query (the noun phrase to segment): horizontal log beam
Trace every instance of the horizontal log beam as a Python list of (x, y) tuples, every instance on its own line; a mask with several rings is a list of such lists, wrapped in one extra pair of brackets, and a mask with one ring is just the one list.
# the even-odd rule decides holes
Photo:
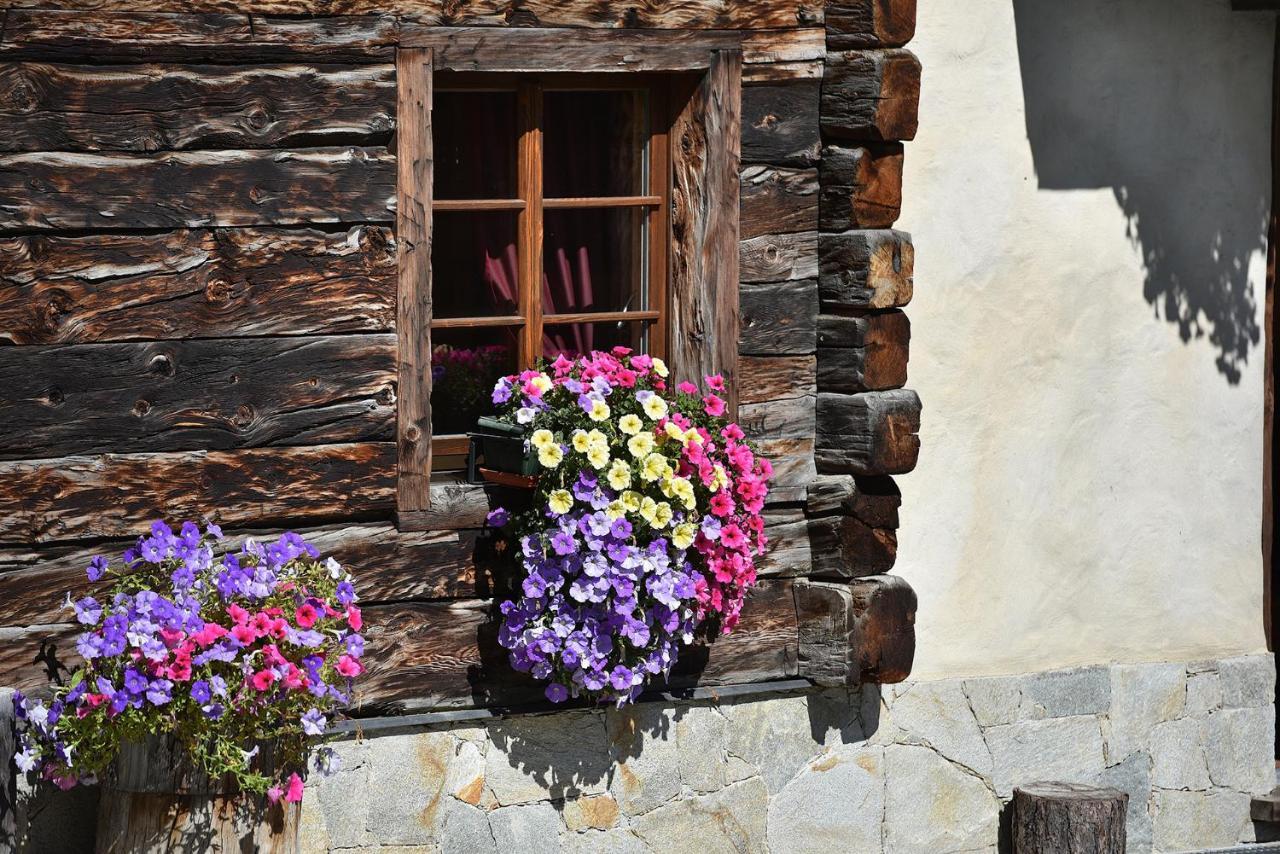
[(818, 288), (816, 279), (805, 279), (797, 281), (770, 283), (744, 283), (740, 289), (740, 324), (739, 353), (746, 355), (806, 354), (816, 350), (818, 314)]
[(889, 141), (913, 139), (917, 131), (921, 68), (919, 61), (910, 51), (903, 50), (832, 52), (828, 54), (822, 89), (821, 108), (821, 124), (823, 133), (833, 138), (863, 141)]
[(852, 229), (874, 229), (891, 227), (900, 215), (902, 200), (903, 147), (898, 142), (860, 147), (829, 146), (824, 149), (821, 167), (821, 182), (819, 226), (823, 231), (843, 232)]
[[(342, 524), (297, 531), (326, 556), (332, 555), (354, 575), (362, 603), (473, 597), (489, 593), (489, 580), (476, 568), (476, 531), (420, 533), (399, 532), (389, 524)], [(51, 623), (70, 618), (63, 606), (64, 596), (69, 593), (74, 599), (94, 592), (84, 573), (92, 557), (102, 554), (114, 560), (135, 540), (126, 538), (88, 546), (79, 544), (38, 547), (23, 546), (0, 548), (0, 626), (12, 627)], [(279, 535), (280, 530), (227, 529), (225, 533), (234, 543), (249, 535), (262, 541)]]
[[(159, 62), (200, 60), (213, 62), (266, 61), (314, 57), (330, 62), (383, 62), (393, 59), (399, 23), (389, 14), (332, 15), (331, 3), (316, 12), (325, 17), (251, 17), (241, 5), (221, 0), (197, 0), (193, 3), (141, 0), (71, 0), (60, 9), (9, 9), (0, 45), (0, 59), (31, 59)], [(306, 14), (296, 3), (280, 15)], [(369, 13), (384, 12), (370, 8)]]
[(112, 67), (0, 62), (0, 122), (9, 132), (0, 137), (0, 151), (130, 151), (145, 152), (199, 148), (271, 148), (388, 136), (395, 126), (395, 73), (392, 64), (350, 67), (297, 65), (238, 67), (199, 65), (141, 65)]
[(803, 169), (758, 165), (752, 165), (743, 169), (740, 176), (740, 237), (746, 239), (772, 234), (816, 231), (818, 227), (818, 173), (816, 169)]
[(917, 0), (835, 0), (826, 4), (826, 24), (828, 44), (832, 49), (901, 47), (909, 42), (915, 34)]
[(799, 625), (799, 673), (822, 686), (848, 686), (866, 683), (890, 684), (904, 681), (910, 675), (915, 649), (914, 623), (917, 606), (916, 595), (907, 582), (895, 576), (881, 575), (859, 579), (850, 583), (798, 580), (794, 586)]
[(737, 421), (752, 440), (770, 438), (804, 438), (814, 435), (815, 418), (816, 362), (814, 355), (781, 357), (742, 356), (739, 361), (740, 374), (751, 379), (743, 384)]
[(770, 492), (765, 505), (803, 501), (808, 486), (817, 475), (814, 460), (814, 440), (812, 436), (797, 438), (760, 440), (756, 442), (759, 452), (771, 461), (775, 471), (769, 483)]
[(818, 393), (816, 410), (816, 463), (820, 472), (862, 475), (898, 474), (913, 470), (918, 458), (921, 403), (916, 393), (908, 389), (847, 395)]
[(776, 84), (743, 86), (742, 95), (742, 133), (741, 162), (803, 167), (815, 165), (820, 161), (821, 141), (819, 114), (819, 101), (822, 80), (817, 79), (799, 79)]
[(906, 383), (909, 356), (910, 322), (905, 313), (895, 310), (858, 316), (822, 315), (819, 319), (817, 382), (819, 391), (851, 393), (872, 390), (884, 390), (902, 387)]
[(389, 514), (393, 510), (396, 467), (395, 445), (389, 442), (308, 447), (91, 456), (0, 463), (0, 543), (29, 544), (79, 539), (122, 537), (141, 533), (150, 519), (207, 518), (229, 526), (273, 523), (302, 524)]
[(901, 495), (891, 478), (883, 477), (824, 476), (816, 479), (810, 484), (806, 506), (813, 559), (810, 575), (815, 578), (842, 579), (885, 573), (891, 570), (896, 560), (897, 548), (898, 509), (901, 503)]
[(741, 283), (767, 283), (811, 279), (819, 276), (819, 234), (815, 231), (790, 234), (770, 234), (740, 241), (739, 262), (739, 275)]
[(833, 234), (822, 233), (818, 238), (820, 263), (819, 280), (819, 294), (822, 305), (840, 309), (886, 309), (907, 305), (913, 296), (914, 250), (910, 235), (898, 230), (862, 230)]
[(361, 222), (391, 222), (394, 218), (396, 169), (394, 155), (382, 148), (320, 148), (291, 151), (231, 150), (163, 153), (155, 155), (46, 152), (0, 155), (0, 232), (56, 229), (133, 229)]
[(0, 349), (0, 459), (24, 459), (104, 453), (132, 453), (197, 449), (207, 450), (392, 440), (396, 407), (396, 340), (393, 334), (291, 338), (209, 339), (7, 348)]
[(267, 229), (194, 230), (140, 235), (105, 234), (77, 237), (35, 235), (0, 239), (0, 343), (21, 345), (188, 338), (383, 332), (394, 329), (396, 250), (390, 228), (358, 225), (345, 233)]

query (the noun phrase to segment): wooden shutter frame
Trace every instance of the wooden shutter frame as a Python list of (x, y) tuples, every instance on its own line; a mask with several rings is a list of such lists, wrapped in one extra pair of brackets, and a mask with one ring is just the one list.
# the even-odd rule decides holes
[[(739, 194), (742, 58), (740, 43), (715, 33), (702, 42), (684, 33), (677, 44), (662, 38), (621, 34), (610, 37), (593, 62), (590, 52), (574, 51), (574, 72), (689, 72), (692, 65), (701, 71), (694, 84), (677, 95), (685, 98), (671, 129), (668, 157), (673, 183), (669, 239), (668, 360), (674, 378), (698, 381), (707, 374), (721, 373), (728, 384), (728, 414), (737, 417), (737, 391)], [(424, 29), (403, 40), (397, 51), (397, 332), (399, 345), (397, 523), (401, 530), (432, 530), (453, 527), (453, 513), (433, 512), (431, 497), (431, 276), (432, 198), (431, 99), (433, 70), (440, 65), (442, 31)], [(511, 55), (501, 47), (506, 36), (512, 48), (528, 45), (519, 31), (498, 31), (476, 43), (485, 49), (460, 60), (457, 43), (449, 67), (480, 71), (519, 71), (512, 67), (478, 67), (477, 58)], [(566, 62), (553, 41), (543, 43), (542, 52)], [(619, 64), (619, 54), (643, 60)], [(526, 54), (521, 62), (534, 65)]]

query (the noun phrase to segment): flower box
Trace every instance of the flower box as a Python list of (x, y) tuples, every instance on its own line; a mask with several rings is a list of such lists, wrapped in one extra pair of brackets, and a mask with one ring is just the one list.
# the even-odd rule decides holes
[(526, 432), (523, 427), (512, 425), (490, 417), (482, 416), (478, 419), (476, 430), (468, 434), (471, 441), (469, 450), (467, 469), (469, 482), (478, 483), (487, 481), (509, 486), (531, 489), (537, 482), (538, 463), (536, 451), (528, 446)]

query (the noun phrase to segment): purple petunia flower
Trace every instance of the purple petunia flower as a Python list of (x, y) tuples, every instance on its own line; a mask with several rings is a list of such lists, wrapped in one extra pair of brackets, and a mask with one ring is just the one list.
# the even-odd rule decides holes
[(345, 606), (352, 604), (356, 599), (356, 594), (353, 585), (347, 581), (341, 581), (336, 585), (335, 592), (335, 597), (339, 603)]
[(191, 684), (190, 692), (192, 699), (199, 704), (203, 705), (208, 703), (213, 695), (209, 683), (205, 680), (199, 680)]
[(561, 703), (568, 699), (569, 695), (569, 690), (564, 685), (554, 682), (547, 686), (545, 693), (547, 699), (553, 703)]
[(171, 699), (172, 682), (165, 679), (153, 679), (145, 692), (147, 700), (157, 707), (168, 703)]
[(323, 715), (318, 709), (313, 707), (301, 716), (301, 721), (304, 732), (308, 735), (315, 736), (320, 736), (324, 734), (327, 721)]
[(106, 572), (109, 566), (109, 561), (105, 556), (100, 555), (93, 557), (86, 570), (86, 576), (90, 582), (96, 582), (100, 580)]

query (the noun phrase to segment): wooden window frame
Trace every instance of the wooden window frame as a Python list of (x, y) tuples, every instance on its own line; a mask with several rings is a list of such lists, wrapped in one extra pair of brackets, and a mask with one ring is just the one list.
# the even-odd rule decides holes
[[(539, 74), (517, 73), (459, 72), (435, 79), (432, 92), (505, 91), (515, 92), (517, 114), (516, 199), (433, 199), (431, 213), (505, 211), (517, 213), (517, 314), (430, 319), (430, 329), (517, 328), (519, 370), (533, 366), (542, 355), (543, 330), (549, 325), (614, 321), (645, 326), (650, 339), (648, 352), (666, 359), (669, 266), (668, 253), (671, 240), (669, 209), (672, 189), (669, 150), (669, 129), (673, 120), (667, 109), (668, 76), (645, 74), (614, 75), (583, 73)], [(604, 91), (641, 90), (648, 95), (649, 125), (646, 143), (649, 182), (644, 195), (548, 198), (543, 191), (544, 142), (543, 95), (558, 91)], [(649, 246), (644, 261), (648, 286), (648, 303), (642, 310), (545, 314), (542, 300), (544, 212), (549, 210), (614, 209), (638, 208), (648, 211)], [(433, 460), (467, 454), (469, 440), (464, 436), (448, 435), (431, 437)]]
[[(677, 377), (695, 377), (720, 372), (736, 391), (738, 324), (738, 240), (742, 51), (736, 35), (709, 34), (704, 42), (687, 33), (655, 34), (614, 33), (596, 43), (566, 45), (562, 38), (532, 38), (515, 30), (460, 39), (446, 28), (419, 28), (405, 34), (397, 51), (397, 215), (398, 455), (397, 520), (402, 530), (431, 530), (451, 527), (451, 513), (432, 511), (431, 362), (431, 269), (432, 193), (431, 106), (434, 71), (464, 71), (554, 74), (625, 72), (618, 85), (632, 85), (639, 72), (677, 74), (668, 92), (668, 115), (673, 117), (665, 147), (671, 190), (670, 205), (661, 206), (670, 238), (666, 243), (666, 311), (653, 335), (667, 344), (667, 359)], [(435, 485), (444, 491), (460, 488), (453, 481)], [(729, 412), (736, 415), (736, 394), (729, 394)], [(538, 281), (530, 274), (521, 281)]]

